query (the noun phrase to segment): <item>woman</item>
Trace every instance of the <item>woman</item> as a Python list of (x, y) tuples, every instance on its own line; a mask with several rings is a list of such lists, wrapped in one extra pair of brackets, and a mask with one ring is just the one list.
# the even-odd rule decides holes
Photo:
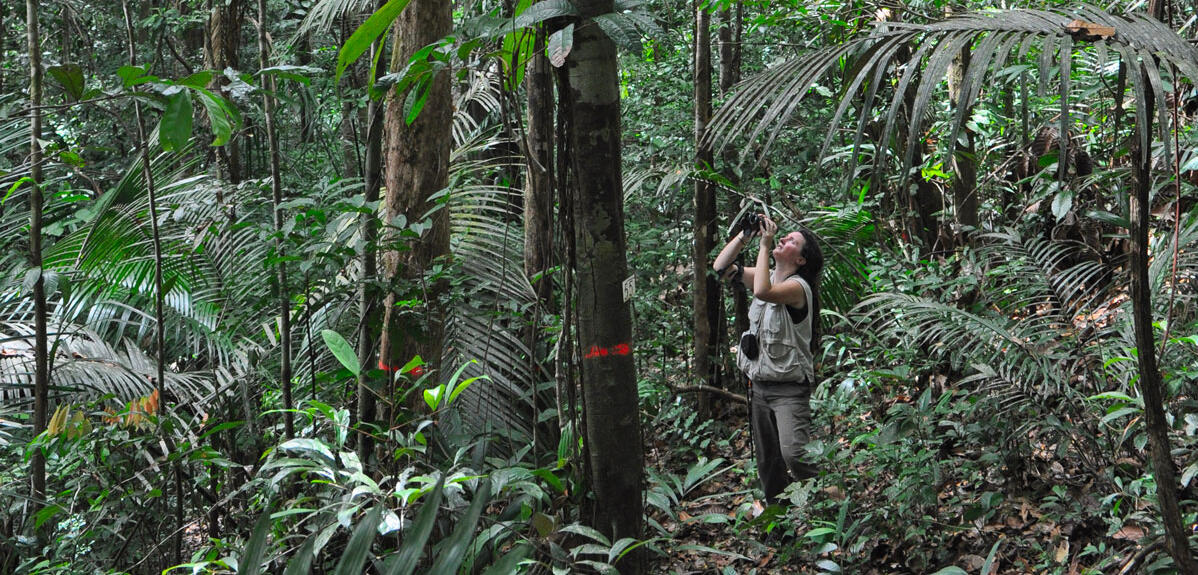
[[(749, 312), (750, 328), (742, 338), (738, 351), (737, 365), (751, 381), (750, 416), (760, 478), (767, 503), (778, 503), (777, 497), (791, 482), (815, 476), (817, 469), (803, 458), (810, 435), (811, 421), (810, 396), (815, 379), (813, 353), (817, 346), (819, 311), (819, 278), (823, 265), (823, 257), (813, 233), (805, 229), (785, 235), (773, 246), (778, 224), (762, 214), (759, 230), (746, 230), (729, 241), (714, 261), (713, 268), (726, 277), (741, 280), (754, 294)], [(742, 268), (733, 261), (757, 231), (761, 232), (755, 266)], [(769, 268), (771, 254), (774, 260), (773, 271)]]

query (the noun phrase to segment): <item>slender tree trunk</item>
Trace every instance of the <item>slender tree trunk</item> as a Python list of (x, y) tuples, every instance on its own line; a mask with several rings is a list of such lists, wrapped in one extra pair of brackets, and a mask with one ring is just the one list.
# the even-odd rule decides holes
[[(30, 267), (38, 272), (33, 288), (35, 319), (35, 352), (33, 433), (35, 437), (44, 432), (47, 428), (49, 372), (47, 317), (48, 313), (44, 280), (41, 273), (42, 259), (42, 214), (44, 199), (41, 187), (43, 154), (40, 145), (42, 117), (39, 108), (42, 104), (43, 80), (38, 15), (40, 6), (37, 0), (26, 0), (28, 53), (30, 64), (30, 104), (31, 108), (30, 173), (30, 238), (29, 251)], [(34, 517), (46, 502), (46, 487), (47, 481), (44, 452), (39, 448), (33, 450), (31, 465), (32, 485), (30, 517)], [(46, 524), (36, 531), (41, 543), (46, 541)]]
[[(282, 207), (283, 195), (280, 168), (280, 154), (275, 119), (275, 103), (274, 96), (276, 85), (274, 75), (263, 75), (262, 80), (264, 85), (263, 106), (268, 144), (275, 231), (274, 245), (278, 262), (276, 271), (280, 317), (280, 348), (281, 352), (280, 381), (283, 396), (285, 436), (289, 439), (295, 436), (293, 413), (291, 327), (290, 323), (291, 301), (288, 283), (288, 271), (284, 256), (286, 247), (283, 235), (284, 215)], [(260, 70), (269, 67), (269, 49), (266, 28), (268, 20), (265, 0), (258, 0), (258, 53)]]
[[(161, 241), (158, 217), (156, 188), (140, 102), (135, 99), (133, 103), (138, 142), (149, 205), (149, 216), (154, 257), (155, 333), (156, 376), (154, 383), (158, 391), (162, 408), (160, 415), (165, 416), (170, 390), (166, 387), (165, 375), (166, 355), (165, 342), (165, 301)], [(172, 463), (174, 479), (176, 510), (175, 517), (176, 523), (173, 537), (174, 563), (182, 562), (183, 495), (181, 471), (178, 460)], [(131, 67), (137, 65), (135, 31), (127, 0), (122, 0), (122, 9), (125, 21), (128, 63)], [(162, 437), (169, 451), (174, 451), (174, 443), (169, 434), (163, 432)]]
[[(723, 387), (718, 377), (718, 352), (715, 346), (718, 324), (720, 286), (716, 277), (708, 272), (711, 252), (715, 246), (715, 232), (717, 227), (715, 190), (706, 177), (694, 178), (694, 217), (692, 233), (693, 303), (693, 315), (695, 375), (703, 384), (718, 388)], [(713, 171), (714, 156), (710, 146), (702, 144), (712, 112), (712, 82), (710, 16), (705, 2), (695, 0), (692, 6), (695, 18), (693, 63), (695, 170)], [(709, 414), (711, 397), (707, 394), (699, 394), (699, 413)]]
[[(360, 220), (362, 275), (358, 296), (360, 312), (358, 340), (358, 360), (363, 369), (357, 379), (356, 422), (374, 422), (376, 415), (376, 398), (368, 375), (372, 367), (381, 328), (378, 313), (381, 298), (376, 288), (378, 221), (375, 212), (361, 214)], [(377, 203), (382, 182), (382, 147), (385, 111), (384, 103), (372, 98), (368, 103), (367, 110), (368, 124), (366, 137), (365, 178), (364, 200), (369, 204)], [(368, 434), (358, 434), (357, 445), (360, 459), (364, 462), (369, 461), (369, 455), (373, 450), (372, 436)], [(371, 53), (377, 52), (377, 46), (372, 46)]]
[[(208, 45), (205, 61), (206, 67), (217, 72), (211, 88), (226, 96), (224, 87), (229, 83), (222, 73), (226, 68), (239, 69), (238, 55), (241, 39), (241, 25), (243, 21), (244, 0), (214, 0), (209, 18)], [(216, 148), (218, 163), (225, 178), (231, 183), (239, 183), (243, 177), (240, 154), (240, 139), (235, 134), (225, 146)]]
[[(12, 29), (8, 25), (7, 20), (9, 13), (9, 4), (6, 2), (0, 2), (0, 29), (6, 32), (0, 32), (0, 59), (6, 58), (8, 40), (7, 31)], [(0, 64), (0, 94), (6, 93), (6, 85), (5, 66)]]
[(545, 273), (550, 268), (553, 235), (552, 202), (555, 185), (554, 159), (553, 155), (554, 135), (553, 83), (550, 63), (544, 54), (546, 30), (538, 30), (534, 54), (525, 77), (528, 109), (527, 143), (529, 163), (524, 191), (524, 273), (530, 278), (541, 276), (532, 283), (539, 301), (547, 307), (552, 306), (552, 283)]
[[(568, 60), (571, 135), (574, 161), (579, 337), (584, 354), (582, 375), (590, 481), (596, 497), (595, 526), (614, 540), (626, 537), (641, 538), (643, 523), (642, 503), (643, 461), (630, 309), (620, 286), (628, 275), (623, 219), (619, 82), (615, 44), (589, 18), (613, 11), (613, 0), (581, 0), (575, 3), (584, 24), (575, 29), (575, 44)], [(623, 574), (635, 574), (644, 571), (643, 554), (637, 553), (618, 563)]]
[[(1198, 566), (1189, 547), (1188, 534), (1178, 503), (1178, 483), (1168, 435), (1169, 427), (1165, 411), (1166, 394), (1157, 362), (1152, 312), (1148, 248), (1149, 238), (1150, 198), (1152, 186), (1151, 148), (1136, 150), (1135, 165), (1136, 187), (1130, 210), (1132, 225), (1131, 282), (1130, 293), (1133, 304), (1133, 322), (1140, 373), (1139, 385), (1144, 399), (1146, 428), (1148, 435), (1162, 521), (1166, 530), (1165, 545), (1179, 572), (1188, 575), (1198, 574)], [(1139, 63), (1132, 62), (1132, 73), (1142, 75), (1141, 82), (1145, 89), (1145, 98), (1136, 104), (1147, 108), (1143, 116), (1149, 119), (1147, 125), (1137, 126), (1137, 130), (1152, 131), (1152, 120), (1155, 115), (1155, 98), (1152, 85)], [(1164, 13), (1163, 5), (1157, 0), (1149, 3), (1150, 14), (1160, 20)], [(1156, 65), (1151, 61), (1142, 65)]]
[[(301, 90), (299, 101), (300, 105), (300, 127), (301, 141), (305, 143), (312, 142), (315, 124), (315, 117), (312, 109), (310, 96), (308, 90)], [(311, 39), (311, 32), (305, 32), (301, 37), (298, 55), (300, 66), (309, 66), (312, 60)]]
[[(392, 249), (399, 238), (391, 228), (383, 234), (383, 266), (392, 289), (386, 298), (380, 346), (380, 361), (389, 368), (401, 366), (417, 354), (431, 366), (440, 366), (444, 313), (440, 299), (447, 287), (441, 279), (430, 285), (425, 279), (435, 261), (449, 254), (449, 221), (447, 209), (440, 209), (431, 216), (432, 226), (409, 251), (402, 252)], [(406, 125), (404, 105), (406, 95), (393, 91), (388, 95), (385, 123), (387, 138), (384, 221), (388, 224), (401, 214), (411, 223), (421, 221), (432, 206), (428, 197), (448, 186), (449, 159), (452, 145), (450, 73), (439, 73), (432, 82), (426, 104), (414, 122)], [(452, 33), (452, 4), (438, 0), (415, 0), (397, 17), (391, 71), (399, 72), (418, 50)], [(396, 297), (394, 289), (401, 278), (422, 287), (423, 310), (419, 319), (400, 323), (394, 308)]]
[[(958, 143), (954, 150), (952, 161), (954, 175), (952, 183), (957, 224), (963, 228), (968, 227), (976, 230), (979, 223), (978, 209), (979, 203), (977, 181), (977, 163), (975, 141), (973, 131), (964, 125), (961, 129), (965, 137), (965, 143)], [(970, 48), (966, 46), (961, 49), (959, 56), (950, 65), (948, 76), (949, 95), (954, 107), (960, 108), (962, 95), (962, 82), (970, 61)], [(962, 240), (968, 239), (970, 232), (962, 231)], [(968, 118), (969, 110), (959, 112)], [(950, 17), (953, 11), (947, 10)]]
[(741, 28), (740, 24), (743, 13), (743, 2), (738, 0), (735, 4), (735, 14), (731, 6), (727, 6), (720, 11), (719, 38), (719, 56), (720, 60), (719, 75), (719, 86), (721, 94), (725, 94), (740, 80)]
[(72, 36), (73, 27), (72, 22), (72, 10), (69, 4), (63, 3), (61, 7), (60, 17), (61, 21), (60, 42), (60, 64), (67, 64), (71, 62)]
[[(729, 7), (721, 12), (719, 36), (720, 66), (719, 86), (721, 95), (726, 95), (741, 78), (741, 42), (743, 14), (743, 2), (738, 0), (735, 4), (735, 12)], [(749, 328), (748, 312), (749, 301), (746, 289), (741, 282), (732, 282), (731, 290), (734, 302), (734, 312), (733, 333), (736, 338)], [(731, 147), (727, 147), (722, 158), (724, 176), (735, 185), (739, 185), (740, 179), (737, 173), (726, 167), (735, 165), (734, 152)], [(722, 318), (719, 323), (722, 330), (726, 330), (726, 322)], [(717, 338), (717, 347), (720, 341), (728, 341), (724, 338)]]
[[(358, 135), (359, 111), (354, 99), (346, 97), (341, 99), (340, 120), (338, 127), (338, 139), (344, 178), (355, 178), (363, 175), (364, 167), (358, 146)], [(357, 90), (366, 86), (360, 71), (361, 65), (355, 62), (346, 70), (346, 77), (351, 90)], [(348, 18), (343, 18), (339, 20), (340, 38), (340, 43), (344, 44), (350, 34)]]

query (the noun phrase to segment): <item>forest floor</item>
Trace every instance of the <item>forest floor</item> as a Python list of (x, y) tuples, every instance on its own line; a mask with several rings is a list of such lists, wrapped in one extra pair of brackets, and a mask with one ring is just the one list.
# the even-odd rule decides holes
[[(920, 546), (889, 541), (907, 528), (884, 516), (897, 505), (887, 477), (862, 472), (877, 482), (851, 485), (854, 510), (869, 509), (852, 541), (840, 541), (852, 551), (829, 544), (844, 494), (831, 477), (813, 481), (808, 490), (810, 503), (823, 511), (758, 516), (761, 505), (754, 500), (756, 476), (744, 407), (725, 408), (713, 421), (696, 425), (694, 416), (682, 420), (659, 417), (650, 435), (646, 464), (650, 477), (649, 532), (669, 540), (667, 556), (655, 555), (650, 572), (676, 574), (794, 574), (859, 573), (865, 575), (898, 573), (950, 575), (996, 575), (1038, 573), (1077, 575), (1120, 572), (1134, 556), (1145, 574), (1167, 566), (1163, 553), (1138, 553), (1152, 546), (1145, 529), (1134, 522), (1115, 527), (1098, 515), (1102, 508), (1081, 481), (1077, 469), (1057, 469), (1063, 485), (1070, 485), (1068, 493), (1043, 486), (1025, 494), (989, 496), (982, 491), (1002, 491), (1002, 487), (965, 485), (966, 481), (940, 486), (931, 530)], [(980, 518), (962, 518), (988, 496), (993, 500)], [(695, 413), (692, 407), (677, 413)]]

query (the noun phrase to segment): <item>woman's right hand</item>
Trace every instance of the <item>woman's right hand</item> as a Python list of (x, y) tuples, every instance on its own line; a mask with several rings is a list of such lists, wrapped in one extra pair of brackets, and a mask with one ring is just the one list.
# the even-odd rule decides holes
[(778, 228), (777, 224), (770, 218), (764, 214), (762, 214), (761, 233), (763, 242), (768, 242), (772, 245), (773, 240), (777, 232)]

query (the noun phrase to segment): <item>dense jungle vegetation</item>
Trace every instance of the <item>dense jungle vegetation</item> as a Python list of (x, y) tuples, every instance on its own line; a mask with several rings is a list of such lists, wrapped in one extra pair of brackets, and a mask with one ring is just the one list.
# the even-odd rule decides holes
[[(1001, 574), (1198, 573), (1192, 549), (1198, 522), (1198, 225), (1197, 198), (1198, 4), (1161, 0), (1104, 3), (791, 0), (25, 0), (4, 0), (0, 19), (0, 573), (478, 573), (824, 573)], [(735, 344), (745, 325), (746, 293), (716, 279), (709, 265), (742, 212), (767, 210), (785, 230), (812, 229), (826, 253), (811, 457), (822, 471), (784, 492), (790, 506), (761, 508)]]

